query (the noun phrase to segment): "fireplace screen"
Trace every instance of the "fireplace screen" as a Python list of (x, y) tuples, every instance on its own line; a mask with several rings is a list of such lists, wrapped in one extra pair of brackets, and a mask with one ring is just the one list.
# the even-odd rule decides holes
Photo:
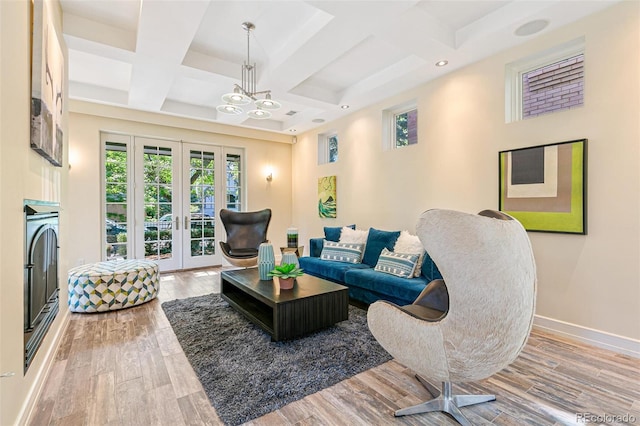
[(27, 370), (49, 327), (55, 318), (59, 309), (58, 298), (59, 285), (58, 280), (58, 212), (59, 208), (58, 203), (36, 202), (30, 200), (25, 202), (25, 266), (24, 309), (25, 359), (25, 371)]

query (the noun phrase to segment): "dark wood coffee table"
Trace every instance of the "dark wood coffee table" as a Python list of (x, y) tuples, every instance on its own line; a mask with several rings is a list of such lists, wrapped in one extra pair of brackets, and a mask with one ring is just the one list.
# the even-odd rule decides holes
[(275, 280), (260, 281), (257, 268), (241, 269), (221, 272), (221, 296), (234, 308), (271, 335), (273, 341), (292, 339), (329, 326), (341, 321), (348, 319), (348, 288), (310, 275), (299, 276), (292, 290), (280, 290)]

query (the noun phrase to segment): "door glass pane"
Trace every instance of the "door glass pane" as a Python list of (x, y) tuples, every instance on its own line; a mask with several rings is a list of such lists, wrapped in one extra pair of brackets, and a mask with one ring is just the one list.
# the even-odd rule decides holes
[(190, 202), (189, 207), (190, 233), (189, 231), (191, 254), (192, 257), (215, 254), (215, 243), (209, 247), (205, 242), (205, 236), (213, 238), (215, 234), (215, 178), (214, 174), (215, 166), (215, 158), (214, 153), (198, 150), (190, 150), (189, 172), (190, 182)]
[(144, 224), (145, 258), (153, 260), (167, 259), (172, 257), (172, 241), (174, 220), (172, 208), (172, 193), (171, 184), (173, 180), (173, 161), (171, 148), (145, 146), (143, 158), (144, 176)]
[(227, 185), (226, 192), (227, 204), (226, 208), (235, 211), (242, 211), (241, 198), (241, 156), (238, 154), (226, 154), (226, 163)]
[(127, 153), (127, 145), (122, 143), (106, 142), (105, 145), (104, 161), (105, 167), (105, 205), (106, 253), (106, 260), (127, 259), (128, 255), (127, 212), (127, 178), (128, 174)]

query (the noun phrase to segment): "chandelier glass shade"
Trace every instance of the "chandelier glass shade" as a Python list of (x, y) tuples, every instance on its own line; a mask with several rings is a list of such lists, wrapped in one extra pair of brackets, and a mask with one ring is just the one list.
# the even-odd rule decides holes
[[(257, 71), (256, 64), (250, 62), (250, 34), (251, 30), (255, 29), (255, 25), (249, 22), (245, 22), (241, 25), (247, 34), (247, 60), (242, 64), (241, 85), (235, 84), (233, 92), (225, 94), (222, 97), (224, 104), (217, 106), (216, 110), (221, 113), (233, 115), (239, 115), (245, 111), (240, 107), (254, 102), (255, 108), (248, 111), (247, 114), (250, 118), (257, 119), (266, 119), (272, 116), (270, 110), (276, 110), (282, 107), (280, 103), (272, 99), (270, 90), (260, 91), (256, 91)], [(264, 98), (259, 98), (259, 96), (264, 96)]]

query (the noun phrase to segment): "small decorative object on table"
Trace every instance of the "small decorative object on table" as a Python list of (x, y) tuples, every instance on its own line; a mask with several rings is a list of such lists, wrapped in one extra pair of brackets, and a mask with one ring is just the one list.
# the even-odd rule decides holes
[(268, 243), (261, 243), (258, 249), (258, 266), (259, 276), (260, 280), (273, 280), (269, 273), (275, 266), (275, 257), (273, 248), (272, 244)]
[(297, 248), (298, 244), (298, 229), (293, 227), (287, 229), (287, 247), (292, 248)]
[(284, 263), (281, 265), (276, 267), (269, 272), (269, 276), (273, 277), (277, 277), (281, 289), (292, 289), (296, 277), (303, 275), (303, 270), (299, 268), (293, 263)]
[(299, 263), (298, 258), (296, 255), (295, 251), (285, 251), (282, 255), (281, 265), (289, 263), (290, 264), (292, 263), (296, 265), (296, 267), (300, 267)]

